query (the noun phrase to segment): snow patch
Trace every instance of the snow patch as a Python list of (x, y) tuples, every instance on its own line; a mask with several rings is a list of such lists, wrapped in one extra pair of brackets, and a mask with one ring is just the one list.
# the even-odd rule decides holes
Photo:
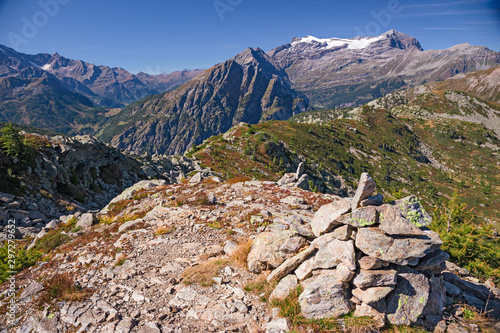
[(5, 53), (7, 52), (1, 47), (0, 46), (0, 50)]
[(347, 49), (363, 49), (375, 42), (386, 38), (386, 35), (382, 35), (377, 37), (368, 37), (351, 39), (333, 38), (327, 39), (323, 39), (317, 38), (313, 36), (307, 36), (291, 43), (293, 47), (300, 43), (314, 43), (327, 44), (323, 48), (329, 49), (347, 45)]
[(46, 64), (40, 68), (44, 70), (47, 71), (51, 69), (51, 64)]

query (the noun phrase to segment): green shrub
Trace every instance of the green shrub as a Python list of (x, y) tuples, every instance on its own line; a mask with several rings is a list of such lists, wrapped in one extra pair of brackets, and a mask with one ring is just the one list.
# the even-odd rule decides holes
[(23, 270), (35, 264), (42, 256), (41, 252), (33, 250), (27, 250), (18, 246), (15, 247), (13, 253), (9, 253), (14, 255), (14, 260), (15, 262), (13, 267), (10, 266), (9, 259), (8, 243), (6, 241), (1, 248), (0, 246), (0, 284), (7, 280), (10, 276), (9, 271), (21, 272)]
[(2, 149), (6, 155), (12, 158), (18, 158), (20, 162), (25, 164), (30, 165), (34, 162), (34, 154), (33, 150), (27, 141), (11, 123), (8, 123), (5, 127), (0, 130), (0, 144)]
[(451, 200), (446, 204), (435, 210), (433, 222), (430, 228), (438, 232), (443, 242), (442, 249), (450, 254), (450, 260), (458, 265), (467, 269), (474, 275), (484, 279), (493, 278), (495, 283), (500, 283), (500, 243), (495, 238), (493, 225), (478, 220), (473, 210), (468, 208), (467, 205), (458, 201), (458, 197), (455, 193)]

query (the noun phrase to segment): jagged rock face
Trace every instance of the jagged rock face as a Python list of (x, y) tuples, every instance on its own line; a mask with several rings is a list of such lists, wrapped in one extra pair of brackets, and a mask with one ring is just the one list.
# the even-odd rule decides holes
[(233, 58), (204, 72), (190, 82), (173, 91), (160, 96), (142, 100), (126, 108), (107, 125), (101, 138), (111, 141), (114, 146), (132, 151), (167, 154), (182, 153), (194, 144), (200, 144), (205, 138), (225, 132), (240, 122), (255, 123), (272, 119), (284, 120), (307, 109), (307, 101), (290, 88), (287, 77), (261, 49), (248, 49)]
[(405, 34), (392, 30), (377, 37), (367, 38), (321, 40), (313, 37), (296, 38), (289, 44), (271, 50), (267, 53), (288, 73), (294, 88), (306, 94), (314, 106), (323, 107), (353, 106), (365, 103), (409, 84), (414, 85), (446, 79), (457, 74), (471, 72), (497, 66), (500, 62), (500, 54), (483, 47), (478, 47), (467, 44), (458, 45), (445, 50), (432, 50), (424, 51), (416, 39)]

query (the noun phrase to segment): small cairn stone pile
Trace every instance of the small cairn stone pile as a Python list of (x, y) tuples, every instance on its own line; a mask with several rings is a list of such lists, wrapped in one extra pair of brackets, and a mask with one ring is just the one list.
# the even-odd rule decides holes
[(381, 327), (388, 323), (399, 325), (418, 325), (433, 330), (437, 327), (446, 330), (446, 322), (442, 320), (445, 307), (454, 303), (451, 294), (467, 290), (480, 306), (486, 304), (498, 311), (500, 304), (484, 285), (463, 281), (447, 270), (449, 255), (440, 249), (442, 242), (438, 234), (429, 229), (431, 218), (416, 197), (412, 196), (386, 204), (381, 194), (374, 195), (376, 184), (366, 172), (361, 177), (359, 186), (353, 198), (341, 198), (320, 208), (310, 223), (310, 232), (301, 233), (296, 231), (267, 232), (257, 235), (248, 257), (248, 267), (251, 272), (258, 273), (266, 269), (274, 269), (266, 280), (278, 283), (270, 299), (285, 299), (300, 283), (303, 289), (299, 299), (302, 315), (310, 319), (322, 319), (344, 315), (354, 311), (355, 316), (370, 316)]

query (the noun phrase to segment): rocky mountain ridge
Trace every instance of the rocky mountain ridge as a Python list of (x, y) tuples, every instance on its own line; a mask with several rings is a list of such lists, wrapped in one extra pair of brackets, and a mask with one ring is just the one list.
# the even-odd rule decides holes
[(96, 65), (79, 60), (68, 59), (57, 53), (51, 55), (44, 53), (33, 55), (23, 54), (0, 44), (0, 77), (25, 76), (20, 73), (24, 70), (30, 68), (32, 72), (30, 78), (38, 79), (37, 72), (32, 69), (38, 69), (51, 74), (58, 79), (60, 84), (68, 90), (81, 94), (89, 99), (96, 105), (102, 107), (121, 107), (149, 95), (161, 93), (188, 81), (201, 72), (201, 70), (174, 72), (169, 74), (149, 75), (143, 72), (134, 75), (121, 68)]
[(291, 43), (276, 48), (268, 52), (269, 56), (286, 71), (293, 83), (292, 87), (308, 96), (313, 107), (324, 108), (358, 106), (402, 87), (419, 85), (424, 83), (444, 80), (461, 73), (468, 73), (497, 66), (500, 62), (500, 54), (481, 46), (472, 46), (466, 43), (454, 46), (445, 50), (432, 50), (424, 51), (420, 44), (415, 38), (394, 30), (391, 30), (377, 37), (346, 39), (295, 38)]
[(199, 144), (211, 136), (221, 134), (240, 122), (255, 123), (272, 119), (284, 120), (307, 109), (308, 105), (307, 99), (291, 89), (286, 75), (262, 50), (249, 48), (231, 59), (204, 72), (186, 84), (173, 91), (139, 101), (125, 108), (110, 120), (104, 128), (100, 137), (106, 141), (110, 141), (113, 146), (135, 152), (143, 152), (165, 154), (184, 153), (189, 147)]

